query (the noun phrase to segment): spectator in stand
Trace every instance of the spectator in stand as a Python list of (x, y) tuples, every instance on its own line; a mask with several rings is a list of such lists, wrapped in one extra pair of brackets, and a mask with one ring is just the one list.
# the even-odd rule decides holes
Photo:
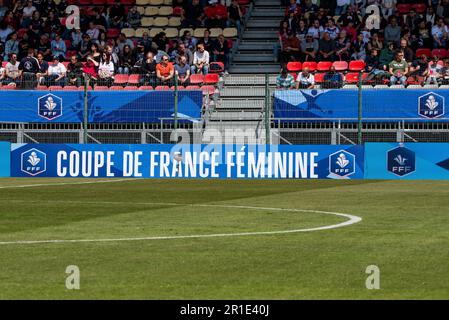
[(290, 12), (288, 16), (284, 19), (285, 24), (286, 23), (288, 30), (292, 31), (292, 32), (296, 33), (296, 29), (299, 21), (298, 15), (297, 17), (293, 12)]
[(347, 9), (346, 13), (342, 14), (337, 21), (337, 24), (340, 24), (344, 26), (348, 26), (349, 22), (350, 24), (351, 22), (354, 27), (358, 27), (361, 23), (360, 19), (355, 8), (355, 6), (351, 5), (347, 7)]
[(441, 17), (449, 17), (449, 0), (441, 0), (436, 10), (436, 14)]
[(78, 56), (74, 55), (70, 57), (70, 62), (67, 66), (67, 77), (68, 83), (69, 85), (73, 85), (78, 87), (82, 85), (84, 83), (83, 78), (83, 63), (79, 62), (77, 57)]
[(288, 6), (286, 7), (285, 12), (285, 16), (290, 16), (290, 14), (293, 14), (295, 16), (299, 16), (301, 13), (301, 8), (299, 4), (298, 4), (296, 0), (290, 0), (290, 2)]
[(311, 0), (303, 0), (305, 1), (301, 1), (301, 13), (306, 14), (306, 13), (310, 15), (310, 14), (314, 14), (318, 12), (318, 6)]
[(308, 28), (305, 21), (301, 19), (300, 21), (299, 19), (298, 25), (296, 29), (296, 34), (301, 43), (303, 43), (305, 40), (306, 36), (308, 33)]
[(129, 46), (131, 50), (134, 50), (134, 44), (132, 40), (127, 38), (125, 34), (121, 32), (118, 38), (117, 45), (120, 53), (123, 53), (123, 50), (126, 45)]
[(425, 77), (426, 74), (428, 69), (429, 63), (426, 55), (422, 54), (416, 61), (414, 61), (410, 67), (410, 75), (412, 76), (416, 76)]
[(295, 84), (295, 80), (293, 76), (292, 75), (288, 73), (287, 68), (284, 66), (281, 70), (281, 71), (277, 78), (276, 79), (276, 88), (279, 89), (293, 89)]
[(356, 40), (357, 38), (357, 30), (354, 26), (352, 21), (349, 21), (346, 27), (342, 28), (342, 31), (345, 31), (347, 35), (349, 41), (352, 42)]
[(37, 60), (34, 56), (34, 49), (29, 47), (27, 57), (22, 59), (19, 65), (19, 71), (21, 75), (22, 81), (22, 89), (34, 89), (37, 84), (37, 79), (36, 75), (39, 71), (39, 64)]
[(184, 9), (181, 14), (181, 26), (184, 28), (191, 27), (196, 28), (202, 26), (204, 17), (204, 13), (202, 5), (201, 5), (199, 0), (192, 0), (190, 4), (189, 2), (184, 8)]
[(90, 22), (92, 22), (101, 32), (105, 32), (108, 27), (108, 23), (107, 20), (103, 14), (102, 16), (102, 9), (101, 9), (97, 7), (93, 9), (94, 15), (91, 19)]
[(434, 47), (437, 48), (444, 48), (449, 44), (448, 41), (448, 36), (449, 30), (448, 26), (445, 25), (444, 22), (443, 18), (438, 18), (435, 24), (432, 28), (431, 32), (433, 37), (434, 43)]
[(155, 49), (160, 51), (167, 52), (169, 47), (169, 42), (166, 36), (165, 32), (160, 32), (153, 38), (153, 42), (155, 45)]
[(380, 42), (379, 35), (376, 31), (372, 36), (370, 40), (367, 45), (367, 50), (370, 51), (374, 49), (376, 49), (378, 52), (382, 50), (383, 48), (383, 44), (381, 40)]
[(300, 44), (299, 40), (293, 32), (290, 32), (285, 42), (282, 44), (281, 61), (285, 63), (293, 60), (295, 61), (299, 61), (300, 59)]
[(395, 47), (394, 43), (389, 43), (380, 53), (379, 58), (379, 62), (383, 69), (387, 70), (387, 68), (389, 64), (393, 59), (395, 54)]
[(20, 79), (19, 67), (19, 63), (17, 60), (17, 54), (13, 53), (11, 53), (9, 58), (9, 62), (6, 64), (5, 69), (3, 75), (2, 83), (5, 87), (5, 85), (16, 87), (19, 83)]
[(396, 0), (382, 0), (381, 3), (381, 9), (383, 17), (387, 19), (392, 15), (395, 13), (396, 7)]
[[(119, 74), (130, 74), (131, 71), (136, 61), (135, 62), (134, 54), (130, 47), (126, 44), (123, 49), (123, 53), (119, 55), (119, 62), (118, 69), (117, 69)], [(112, 57), (111, 55), (111, 59), (112, 61)]]
[(430, 30), (426, 24), (424, 20), (421, 20), (418, 25), (418, 28), (414, 31), (414, 35), (416, 36), (418, 42), (418, 46), (421, 47), (431, 48), (433, 44), (433, 39), (432, 39)]
[(397, 84), (398, 82), (403, 85), (405, 86), (407, 83), (407, 76), (409, 69), (407, 62), (404, 60), (404, 56), (401, 50), (397, 51), (396, 51), (394, 60), (390, 62), (389, 67), (389, 72), (391, 76), (390, 79), (390, 84), (393, 85)]
[(188, 49), (186, 47), (184, 43), (182, 42), (180, 42), (177, 47), (176, 50), (172, 51), (171, 59), (177, 64), (179, 64), (180, 59), (183, 55), (186, 59), (186, 63), (190, 65), (193, 61), (193, 56), (192, 52)]
[(209, 56), (209, 52), (204, 49), (204, 45), (198, 43), (197, 47), (197, 51), (195, 51), (193, 60), (193, 64), (191, 67), (192, 74), (201, 73), (204, 75), (208, 74), (209, 68), (209, 63), (210, 59)]
[(62, 61), (64, 60), (66, 53), (67, 49), (64, 40), (62, 40), (60, 35), (58, 34), (54, 37), (56, 38), (52, 41), (51, 42), (51, 50), (53, 57), (57, 57)]
[(188, 63), (187, 64), (186, 56), (180, 56), (178, 63), (176, 63), (174, 67), (176, 75), (177, 75), (179, 83), (179, 85), (185, 86), (189, 85), (190, 81), (190, 67)]
[(370, 81), (374, 79), (377, 83), (381, 83), (381, 81), (383, 77), (388, 75), (388, 74), (385, 70), (383, 65), (380, 63), (377, 49), (371, 49), (370, 54), (366, 57), (365, 64), (365, 72), (369, 72), (365, 80), (366, 81)]
[(48, 62), (44, 60), (44, 57), (42, 53), (40, 51), (37, 55), (37, 59), (39, 64), (39, 70), (37, 74), (36, 73), (38, 85), (39, 84), (44, 84), (45, 76), (49, 75), (48, 74), (49, 64)]
[(89, 35), (90, 39), (94, 41), (96, 41), (99, 39), (100, 33), (100, 29), (95, 25), (93, 21), (89, 22), (89, 28), (86, 32), (87, 35)]
[(5, 44), (4, 57), (4, 61), (7, 61), (10, 56), (12, 53), (16, 54), (16, 59), (19, 52), (19, 42), (17, 39), (17, 34), (18, 33), (14, 32), (9, 35), (9, 40), (7, 40)]
[(110, 87), (113, 84), (114, 80), (115, 67), (113, 61), (112, 63), (111, 54), (104, 52), (101, 57), (101, 60), (98, 67), (98, 85), (102, 86), (106, 86)]
[(89, 54), (90, 54), (90, 50), (92, 45), (92, 41), (90, 41), (90, 39), (89, 35), (85, 34), (84, 34), (82, 38), (82, 41), (80, 45), (79, 56), (82, 59), (86, 59)]
[(441, 70), (442, 77), (441, 78), (441, 84), (445, 85), (449, 85), (449, 59), (445, 59), (444, 62), (444, 66)]
[(141, 23), (141, 18), (140, 14), (137, 10), (137, 8), (136, 6), (132, 6), (127, 15), (127, 20), (125, 24), (128, 27), (132, 28), (136, 28), (140, 27)]
[(314, 76), (310, 73), (309, 68), (305, 67), (300, 74), (299, 72), (296, 81), (296, 89), (313, 89), (315, 84)]
[(335, 25), (335, 23), (333, 19), (329, 19), (326, 27), (324, 30), (324, 32), (327, 32), (332, 40), (335, 40), (340, 32), (339, 28)]
[(46, 61), (51, 61), (52, 55), (51, 48), (51, 44), (47, 35), (42, 35), (40, 38), (39, 42), (37, 44), (37, 51), (42, 53)]
[(223, 62), (224, 66), (224, 74), (228, 74), (229, 62), (229, 44), (227, 40), (225, 38), (223, 34), (220, 34), (217, 39), (214, 43), (213, 48), (213, 61), (218, 62), (216, 61)]
[(91, 56), (88, 56), (86, 62), (83, 67), (83, 76), (86, 76), (89, 80), (89, 85), (92, 86), (96, 85), (98, 78), (97, 66), (94, 64), (95, 60), (93, 60)]
[(66, 72), (67, 72), (66, 68), (60, 61), (58, 56), (57, 55), (49, 65), (47, 74), (44, 78), (44, 84), (48, 86), (64, 86), (66, 82)]
[(315, 61), (316, 59), (319, 47), (318, 40), (314, 39), (312, 34), (308, 34), (306, 37), (305, 41), (301, 43), (301, 52), (303, 56), (305, 61)]
[(335, 15), (341, 15), (346, 13), (347, 8), (350, 4), (350, 0), (337, 0), (337, 5), (335, 9)]
[(430, 5), (427, 9), (426, 13), (424, 17), (426, 25), (430, 28), (434, 25), (437, 17), (435, 13), (434, 8), (431, 6)]
[(193, 52), (198, 42), (198, 40), (194, 37), (192, 35), (190, 31), (186, 29), (180, 39), (182, 43), (183, 42), (185, 46), (185, 47)]
[(401, 38), (401, 28), (398, 24), (397, 22), (397, 18), (395, 16), (391, 16), (393, 17), (390, 17), (390, 22), (387, 26), (384, 31), (384, 43), (393, 42), (397, 44), (398, 45)]
[(71, 38), (71, 45), (69, 49), (71, 50), (78, 51), (80, 50), (83, 37), (81, 30), (78, 28), (72, 31), (70, 36)]
[(206, 7), (204, 11), (206, 17), (205, 24), (207, 28), (215, 28), (213, 27), (225, 28), (228, 15), (228, 13), (226, 7), (219, 2), (219, 0), (209, 0), (209, 2), (210, 6)]
[(242, 11), (238, 2), (238, 0), (232, 0), (231, 5), (228, 6), (227, 11), (228, 9), (228, 14), (227, 27), (230, 27), (234, 26), (238, 29), (237, 30), (239, 36), (241, 33), (241, 28), (242, 20), (243, 16)]
[(400, 44), (399, 50), (401, 50), (402, 51), (404, 55), (404, 59), (409, 63), (411, 63), (414, 59), (414, 54), (413, 50), (409, 47), (407, 42), (406, 39), (401, 39)]
[(427, 71), (424, 75), (425, 77), (426, 75), (426, 84), (432, 84), (430, 83), (436, 84), (438, 85), (441, 80), (442, 75), (441, 72), (442, 67), (439, 63), (438, 65), (439, 58), (435, 55), (430, 63), (429, 63)]
[(321, 88), (332, 89), (341, 88), (343, 85), (343, 78), (342, 74), (336, 71), (334, 66), (331, 66), (324, 76), (323, 81)]
[(322, 39), (320, 39), (319, 44), (319, 60), (335, 61), (335, 43), (330, 37), (329, 33), (325, 32), (324, 31)]
[(405, 25), (408, 29), (413, 30), (417, 29), (420, 22), (420, 21), (424, 21), (417, 15), (415, 8), (411, 8), (409, 12), (407, 13), (405, 21)]
[(345, 30), (342, 30), (339, 35), (337, 40), (335, 42), (335, 53), (338, 59), (341, 60), (345, 61), (349, 60), (350, 56), (350, 54), (351, 42), (348, 40), (347, 35)]
[(123, 26), (124, 20), (126, 16), (125, 12), (125, 8), (120, 2), (120, 0), (115, 0), (115, 1), (114, 5), (113, 5), (107, 9), (108, 17), (108, 24), (110, 28), (117, 28), (121, 29)]
[(137, 47), (142, 47), (144, 48), (144, 52), (145, 54), (152, 50), (152, 41), (149, 36), (148, 32), (143, 32), (142, 37), (143, 38), (139, 40), (137, 44)]
[(203, 44), (206, 51), (211, 52), (212, 50), (213, 41), (210, 37), (210, 31), (206, 29), (204, 32), (204, 36), (203, 37), (199, 42), (199, 43)]
[[(351, 57), (352, 60), (364, 60), (366, 57), (366, 44), (363, 40), (363, 36), (362, 34), (358, 34), (357, 37), (356, 41), (355, 41), (351, 44), (352, 48), (352, 52), (353, 50)], [(345, 59), (343, 60), (347, 60), (349, 59)]]
[(63, 28), (59, 19), (55, 14), (54, 11), (50, 11), (47, 18), (44, 23), (42, 20), (44, 32), (50, 34), (51, 39), (52, 37), (53, 39), (56, 34), (62, 35), (63, 33)]
[(33, 2), (32, 0), (28, 0), (26, 3), (26, 6), (23, 8), (22, 15), (21, 27), (24, 28), (28, 28), (31, 22), (33, 13), (37, 10), (35, 6), (34, 7)]
[(308, 29), (308, 34), (312, 34), (313, 38), (318, 40), (321, 39), (322, 36), (324, 32), (324, 28), (320, 25), (320, 21), (318, 20), (314, 20), (314, 22), (312, 26)]
[(143, 76), (141, 79), (141, 84), (144, 85), (149, 85), (154, 87), (156, 84), (156, 63), (154, 59), (154, 55), (151, 51), (146, 54), (146, 58), (141, 67), (141, 73)]
[(161, 61), (157, 64), (156, 68), (156, 72), (157, 80), (159, 85), (163, 85), (172, 86), (173, 84), (174, 71), (174, 67), (172, 63), (168, 61), (170, 60), (168, 55), (163, 55)]

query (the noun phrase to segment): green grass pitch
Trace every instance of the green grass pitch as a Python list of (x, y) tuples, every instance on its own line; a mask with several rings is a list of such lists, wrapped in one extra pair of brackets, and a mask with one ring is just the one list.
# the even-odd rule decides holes
[[(64, 179), (1, 179), (0, 187), (0, 298), (63, 299), (331, 299), (449, 299), (449, 183), (441, 181), (404, 181), (196, 180), (134, 180), (86, 184), (99, 180)], [(270, 209), (271, 208), (301, 209), (346, 213), (363, 218), (360, 222), (334, 229), (281, 234), (185, 238), (181, 236), (278, 231), (313, 228), (337, 224), (346, 221), (344, 217), (314, 212)], [(365, 287), (366, 267), (374, 264), (380, 268), (380, 290), (369, 290)], [(65, 285), (67, 265), (77, 265), (80, 270), (80, 290), (68, 290)], [(16, 243), (20, 241), (81, 240), (112, 239), (104, 242)], [(178, 238), (133, 240), (129, 238), (174, 237)]]

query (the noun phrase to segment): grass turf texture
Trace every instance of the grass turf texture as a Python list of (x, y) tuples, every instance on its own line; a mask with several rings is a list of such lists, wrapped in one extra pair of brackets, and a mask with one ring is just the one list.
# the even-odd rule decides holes
[[(52, 239), (115, 238), (167, 235), (180, 235), (282, 230), (315, 227), (344, 222), (344, 218), (314, 213), (266, 211), (214, 207), (168, 206), (162, 203), (238, 205), (320, 210), (353, 214), (363, 218), (362, 222), (338, 229), (290, 234), (236, 237), (91, 243), (29, 244), (0, 245), (0, 298), (79, 299), (83, 298), (190, 299), (326, 299), (449, 298), (449, 201), (449, 182), (399, 181), (201, 180), (134, 180), (111, 183), (3, 188), (17, 185), (69, 183), (89, 180), (33, 179), (2, 179), (0, 183), (0, 241)], [(76, 264), (81, 270), (81, 290), (65, 289), (65, 267)], [(366, 267), (372, 264), (379, 266), (381, 273), (381, 290), (366, 290)]]

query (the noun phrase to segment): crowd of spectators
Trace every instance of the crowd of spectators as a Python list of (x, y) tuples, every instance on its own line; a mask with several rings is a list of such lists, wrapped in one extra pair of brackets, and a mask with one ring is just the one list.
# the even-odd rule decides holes
[(57, 4), (52, 0), (0, 0), (0, 59), (4, 61), (0, 74), (1, 84), (13, 86), (20, 84), (22, 80), (44, 85), (79, 85), (83, 83), (84, 75), (88, 75), (92, 83), (109, 86), (113, 83), (115, 74), (143, 74), (141, 85), (172, 85), (174, 74), (178, 74), (182, 84), (188, 84), (190, 75), (196, 73), (208, 74), (211, 62), (221, 62), (227, 74), (229, 55), (233, 42), (221, 35), (212, 40), (208, 28), (235, 26), (240, 33), (243, 20), (242, 9), (237, 0), (233, 0), (227, 8), (218, 0), (173, 0), (173, 6), (180, 8), (181, 27), (205, 27), (203, 38), (195, 38), (188, 29), (178, 38), (169, 39), (163, 30), (151, 38), (148, 32), (144, 32), (140, 38), (129, 38), (122, 31), (117, 37), (110, 37), (108, 33), (109, 29), (140, 28), (141, 16), (135, 6), (124, 6), (119, 0), (115, 0), (113, 4), (94, 7), (89, 15), (81, 13), (79, 28), (71, 28), (66, 25), (67, 14), (65, 9), (70, 5), (66, 0), (62, 0)]
[[(276, 49), (277, 57), (283, 65), (290, 61), (340, 61), (363, 60), (367, 63), (365, 71), (369, 75), (363, 80), (381, 83), (400, 84), (404, 85), (408, 83), (449, 84), (449, 0), (283, 0), (286, 6), (285, 17), (280, 23), (279, 32), (279, 45)], [(424, 54), (423, 49), (428, 49)]]

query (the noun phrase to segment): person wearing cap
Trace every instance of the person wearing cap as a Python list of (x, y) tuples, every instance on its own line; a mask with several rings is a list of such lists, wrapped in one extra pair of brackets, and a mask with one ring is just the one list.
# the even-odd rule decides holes
[(60, 61), (60, 60), (59, 56), (57, 56), (53, 58), (53, 60), (49, 65), (47, 73), (47, 74), (48, 75), (44, 76), (44, 81), (45, 85), (50, 86), (64, 86), (66, 82), (65, 83), (66, 77), (66, 73), (67, 71), (65, 66)]

